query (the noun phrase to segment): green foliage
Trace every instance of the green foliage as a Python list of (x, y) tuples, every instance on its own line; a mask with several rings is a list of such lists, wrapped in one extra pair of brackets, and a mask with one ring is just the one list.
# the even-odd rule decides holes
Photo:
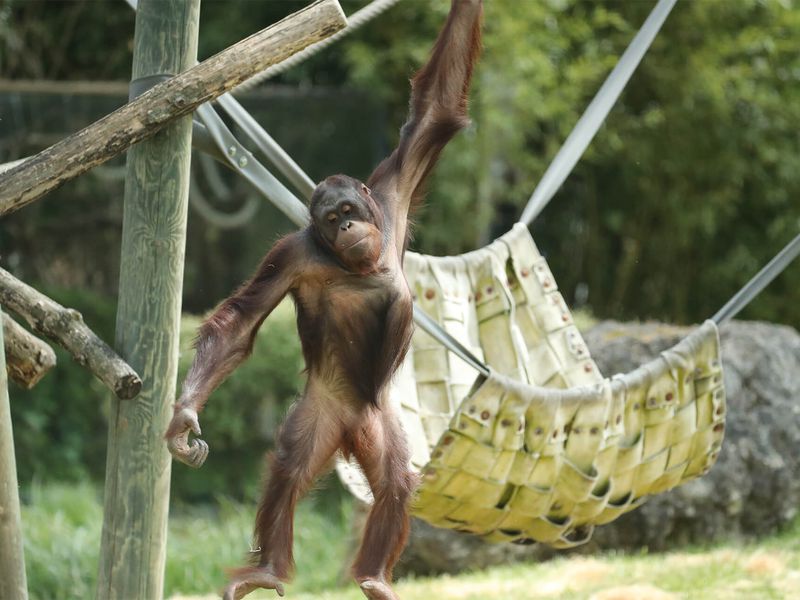
[[(108, 393), (105, 387), (86, 370), (75, 363), (71, 356), (53, 343), (57, 358), (57, 365), (31, 390), (25, 390), (10, 384), (11, 410), (14, 427), (15, 450), (20, 482), (24, 485), (33, 480), (62, 481), (74, 481), (90, 475), (101, 478), (104, 472), (107, 423), (107, 405)], [(82, 314), (86, 323), (105, 340), (113, 340), (114, 306), (108, 299), (79, 290), (65, 290), (43, 289), (42, 291), (62, 304), (76, 309)]]
[[(77, 485), (37, 485), (32, 487), (22, 507), (27, 576), (31, 600), (62, 600), (93, 597), (96, 583), (98, 552), (102, 523), (102, 507), (97, 490), (89, 483)], [(170, 515), (165, 582), (165, 597), (180, 593), (210, 593), (224, 586), (226, 568), (242, 565), (249, 547), (255, 508), (254, 504), (242, 505), (221, 497), (216, 504), (174, 511)], [(350, 542), (348, 525), (352, 507), (348, 498), (327, 495), (325, 504), (310, 499), (299, 503), (295, 531), (295, 556), (298, 567), (298, 577), (292, 585), (292, 590), (314, 592), (335, 586), (342, 571)]]
[[(709, 316), (800, 229), (800, 158), (795, 124), (800, 118), (800, 58), (795, 42), (800, 13), (783, 2), (749, 0), (745, 2), (679, 2), (605, 124), (572, 175), (534, 226), (534, 234), (568, 298), (579, 284), (589, 291), (589, 305), (598, 316), (621, 318), (653, 317), (680, 322), (701, 320)], [(651, 9), (652, 3), (569, 0), (530, 2), (496, 0), (485, 4), (484, 51), (471, 94), (472, 129), (449, 145), (431, 185), (427, 206), (419, 216), (416, 246), (424, 252), (450, 254), (469, 250), (506, 231), (516, 218), (557, 150)], [(388, 16), (346, 43), (350, 80), (380, 95), (391, 106), (392, 137), (404, 117), (408, 75), (422, 62), (447, 8), (446, 3), (400, 3)], [(800, 285), (800, 269), (795, 266), (763, 294), (743, 316), (800, 324), (800, 307), (792, 291)]]
[(75, 486), (63, 485), (33, 486), (24, 500), (22, 508), (24, 547), (29, 593), (31, 600), (79, 598), (93, 598), (97, 572), (97, 555), (103, 518), (102, 507), (95, 489), (88, 483)]
[[(255, 344), (253, 354), (214, 394), (201, 419), (204, 436), (211, 446), (210, 458), (201, 470), (192, 470), (177, 463), (173, 469), (173, 496), (185, 500), (207, 499), (220, 494), (236, 497), (257, 496), (261, 477), (263, 455), (271, 445), (273, 435), (286, 409), (301, 389), (303, 363), (295, 328), (293, 308), (288, 301), (279, 306), (262, 327)], [(74, 481), (89, 477), (97, 481), (104, 477), (107, 434), (107, 408), (110, 391), (57, 347), (58, 364), (33, 390), (22, 390), (13, 385), (10, 391), (19, 477), (23, 487), (35, 481)], [(106, 340), (113, 340), (114, 306), (110, 301), (85, 292), (46, 290), (56, 300), (80, 311), (88, 324)], [(190, 347), (200, 321), (197, 317), (185, 316), (182, 323), (179, 382), (183, 378), (194, 354)]]
[(48, 0), (7, 0), (0, 7), (0, 71), (6, 77), (13, 79), (25, 78), (34, 79), (60, 78), (93, 79), (125, 78), (130, 75), (131, 53), (135, 15), (124, 1), (104, 2), (102, 6), (89, 2), (52, 2)]

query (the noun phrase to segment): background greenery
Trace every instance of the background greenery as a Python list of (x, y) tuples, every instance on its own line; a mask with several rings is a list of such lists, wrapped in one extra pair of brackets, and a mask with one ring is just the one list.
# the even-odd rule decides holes
[[(783, 532), (755, 543), (742, 544), (734, 540), (708, 547), (692, 547), (662, 554), (606, 552), (587, 557), (573, 553), (545, 563), (503, 566), (461, 575), (405, 579), (397, 584), (397, 591), (403, 599), (416, 600), (539, 598), (553, 600), (681, 600), (739, 600), (747, 597), (762, 600), (788, 600), (800, 597), (800, 520)], [(23, 509), (26, 559), (32, 600), (55, 600), (93, 597), (103, 508), (93, 487), (85, 484), (35, 487)], [(174, 511), (170, 518), (164, 597), (175, 600), (216, 600), (225, 582), (224, 569), (240, 564), (249, 546), (253, 508), (222, 500), (214, 509), (196, 508)], [(300, 504), (296, 528), (297, 579), (287, 587), (288, 597), (300, 600), (357, 600), (364, 597), (345, 574), (353, 547), (352, 530), (346, 525), (351, 511), (349, 505), (318, 496)], [(247, 598), (268, 600), (275, 597), (274, 592), (260, 591)]]
[[(571, 304), (601, 318), (697, 322), (711, 315), (800, 229), (800, 11), (795, 0), (700, 0), (678, 4), (585, 156), (531, 230)], [(654, 3), (617, 0), (492, 0), (486, 3), (484, 51), (471, 94), (472, 125), (449, 146), (430, 186), (428, 202), (416, 217), (415, 250), (451, 255), (483, 245), (512, 225), (554, 155)], [(423, 62), (450, 3), (445, 0), (405, 0), (368, 26), (241, 100), (315, 180), (337, 171), (363, 178), (393, 146), (407, 107), (409, 76)], [(135, 15), (122, 0), (7, 0), (0, 4), (0, 163), (32, 154), (125, 103)], [(27, 550), (38, 597), (58, 597), (57, 586), (80, 598), (93, 586), (95, 531), (84, 532), (78, 505), (97, 512), (91, 485), (48, 489), (57, 481), (101, 480), (105, 461), (107, 391), (59, 351), (59, 366), (32, 391), (11, 390), (17, 456), (26, 512)], [(202, 471), (173, 468), (175, 507), (185, 518), (174, 531), (201, 532), (228, 563), (237, 563), (251, 520), (224, 498), (251, 499), (257, 494), (263, 455), (286, 408), (302, 385), (302, 367), (291, 308), (285, 304), (266, 322), (251, 360), (216, 392), (201, 420), (212, 451)], [(77, 308), (104, 339), (112, 340), (119, 258), (122, 158), (82, 177), (0, 222), (0, 264), (66, 305)], [(246, 277), (275, 239), (293, 226), (264, 202), (242, 228), (222, 229), (191, 210), (184, 290), (184, 310), (204, 314)], [(199, 57), (206, 57), (304, 5), (305, 1), (203, 0)], [(742, 314), (743, 318), (774, 320), (800, 327), (800, 265), (792, 266)], [(220, 211), (233, 213), (257, 195), (230, 172), (215, 173), (197, 164), (201, 187)], [(168, 589), (192, 591), (176, 581), (196, 580), (201, 591), (214, 585), (189, 541), (169, 552), (191, 557), (168, 571)], [(342, 490), (332, 481), (323, 495), (323, 521), (309, 521), (331, 539), (344, 537), (337, 521)], [(191, 361), (190, 341), (199, 319), (187, 314), (183, 322), (181, 370)], [(203, 524), (223, 517), (238, 523), (236, 537), (206, 531)], [(209, 176), (221, 180), (226, 198), (216, 197)], [(366, 4), (365, 0), (344, 0), (348, 14)], [(113, 83), (82, 89), (79, 80)], [(212, 502), (213, 508), (190, 508), (196, 501)]]
[[(709, 316), (800, 228), (800, 47), (796, 42), (800, 14), (793, 2), (772, 0), (706, 1), (679, 3), (584, 158), (532, 229), (570, 303), (601, 318), (654, 318), (676, 322), (697, 322)], [(450, 144), (430, 186), (429, 201), (417, 216), (415, 249), (432, 253), (456, 253), (477, 247), (505, 231), (518, 216), (537, 180), (649, 11), (652, 3), (605, 0), (494, 0), (486, 4), (484, 50), (471, 95), (472, 126)], [(342, 42), (241, 100), (316, 180), (334, 171), (362, 177), (391, 149), (406, 112), (409, 76), (424, 60), (450, 3), (406, 0)], [(73, 81), (128, 78), (134, 15), (124, 2), (9, 0), (0, 7), (0, 72), (11, 79), (60, 80), (58, 91), (33, 92), (0, 83), (0, 161), (30, 154), (101, 116), (126, 100), (118, 90), (69, 91)], [(2, 220), (0, 246), (2, 265), (85, 315), (90, 325), (112, 340), (120, 235), (123, 161), (119, 159), (64, 186), (48, 198)], [(290, 309), (269, 320), (252, 360), (216, 395), (203, 421), (213, 428), (211, 461), (201, 478), (176, 469), (177, 487), (187, 498), (204, 497), (215, 488), (246, 496), (249, 480), (238, 472), (254, 470), (281, 412), (298, 388), (300, 365)], [(13, 391), (21, 479), (102, 477), (105, 392), (62, 353), (59, 368), (31, 392)], [(238, 229), (223, 229), (191, 211), (183, 308), (196, 314), (206, 312), (247, 276), (274, 240), (293, 226), (267, 203), (257, 199), (259, 210)], [(204, 58), (301, 6), (304, 2), (204, 1), (199, 54)], [(800, 325), (800, 268), (795, 264), (742, 315)], [(194, 165), (204, 196), (215, 199), (214, 176), (226, 191), (216, 208), (233, 213), (257, 194), (234, 174)], [(344, 2), (349, 13), (365, 3)], [(197, 322), (187, 318), (185, 338)]]
[[(800, 50), (796, 42), (800, 13), (793, 0), (679, 2), (583, 160), (532, 229), (569, 299), (606, 318), (653, 318), (692, 323), (708, 317), (759, 267), (795, 234), (800, 224), (800, 132)], [(474, 125), (449, 147), (431, 186), (428, 203), (419, 215), (415, 248), (429, 253), (455, 253), (474, 248), (506, 230), (518, 215), (550, 160), (650, 10), (652, 3), (615, 0), (494, 0), (485, 5), (485, 49), (471, 94)], [(249, 108), (262, 107), (257, 115), (315, 179), (342, 170), (363, 178), (394, 142), (406, 110), (409, 77), (424, 58), (450, 3), (406, 0), (350, 37), (274, 81), (284, 91), (254, 97)], [(9, 0), (0, 8), (0, 71), (6, 78), (127, 79), (134, 15), (124, 2), (67, 1)], [(290, 226), (265, 209), (269, 217), (235, 235), (199, 225), (203, 232), (190, 238), (186, 305), (195, 312), (209, 308), (249, 271), (272, 240)], [(202, 9), (200, 56), (206, 57), (301, 6), (303, 2), (207, 0)], [(743, 315), (800, 325), (800, 305), (790, 294), (800, 283), (800, 269), (791, 269)], [(46, 201), (11, 218), (0, 251), (28, 248), (39, 223), (52, 225), (56, 202)], [(12, 128), (0, 141), (0, 160), (35, 150), (18, 142), (40, 129), (16, 131)], [(35, 252), (28, 252), (13, 265), (30, 280), (67, 278), (66, 274), (31, 265)], [(114, 264), (100, 266), (92, 281), (104, 281), (103, 293), (114, 294)], [(46, 111), (62, 124), (81, 100), (73, 97)], [(109, 206), (108, 194), (88, 193), (94, 214)], [(108, 212), (93, 228), (117, 231)], [(196, 266), (204, 273), (204, 295), (191, 277)], [(30, 98), (16, 98), (17, 111), (2, 110), (11, 116), (24, 109)], [(348, 13), (365, 4), (364, 0), (342, 2)], [(114, 257), (113, 238), (101, 242)]]

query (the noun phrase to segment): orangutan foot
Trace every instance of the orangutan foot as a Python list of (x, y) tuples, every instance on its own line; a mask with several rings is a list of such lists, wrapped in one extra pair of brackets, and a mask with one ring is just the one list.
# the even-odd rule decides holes
[(400, 600), (388, 583), (375, 579), (365, 579), (358, 582), (362, 591), (369, 600)]
[(273, 572), (271, 567), (255, 567), (240, 570), (234, 573), (230, 582), (224, 591), (223, 600), (240, 600), (246, 595), (259, 588), (275, 590), (278, 596), (284, 597), (284, 589), (282, 581)]

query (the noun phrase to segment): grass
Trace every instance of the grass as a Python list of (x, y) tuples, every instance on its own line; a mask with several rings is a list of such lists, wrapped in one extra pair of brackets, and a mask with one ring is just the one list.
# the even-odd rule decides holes
[[(402, 600), (497, 599), (518, 598), (572, 600), (728, 600), (743, 598), (785, 600), (800, 597), (800, 521), (786, 531), (755, 543), (729, 543), (662, 554), (605, 552), (592, 557), (571, 556), (539, 564), (517, 564), (462, 575), (403, 580), (396, 585)], [(32, 489), (22, 511), (29, 585), (32, 600), (52, 600), (93, 597), (103, 510), (95, 488), (87, 484), (75, 486), (39, 486)], [(224, 569), (241, 563), (249, 542), (254, 507), (222, 500), (213, 508), (187, 508), (174, 511), (170, 518), (168, 556), (165, 585), (166, 596), (177, 600), (212, 599), (225, 582)], [(297, 600), (363, 600), (363, 596), (353, 584), (341, 585), (340, 580), (349, 547), (349, 508), (347, 502), (332, 501), (323, 506), (320, 501), (303, 503), (297, 512), (295, 553), (299, 575), (287, 589), (287, 597)], [(257, 592), (247, 598), (276, 598), (273, 592)]]
[[(102, 507), (99, 491), (90, 484), (32, 486), (22, 507), (23, 533), (25, 539), (26, 567), (31, 600), (60, 600), (94, 597), (102, 522)], [(226, 569), (243, 565), (250, 542), (255, 506), (243, 505), (222, 499), (212, 508), (185, 507), (172, 510), (170, 515), (165, 583), (165, 597), (180, 593), (210, 593), (224, 587)], [(333, 501), (324, 508), (310, 498), (299, 505), (295, 528), (295, 558), (301, 575), (291, 587), (312, 594), (336, 585), (342, 573), (342, 557), (346, 556), (349, 548), (349, 503)]]

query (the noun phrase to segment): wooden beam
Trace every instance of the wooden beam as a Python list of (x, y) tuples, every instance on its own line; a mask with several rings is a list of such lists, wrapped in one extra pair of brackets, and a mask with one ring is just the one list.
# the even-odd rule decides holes
[[(28, 596), (24, 560), (18, 485), (8, 391), (6, 370), (0, 367), (0, 598), (10, 600), (26, 600)], [(0, 365), (6, 364), (3, 348), (3, 331), (0, 327)]]
[(64, 307), (13, 276), (0, 267), (0, 304), (23, 318), (35, 333), (43, 335), (62, 346), (74, 357), (77, 362), (89, 370), (121, 399), (130, 399), (137, 395), (141, 387), (141, 380), (135, 371), (84, 323), (82, 316), (78, 311)]
[(25, 389), (30, 389), (36, 385), (47, 372), (56, 365), (56, 355), (52, 348), (46, 343), (30, 333), (17, 323), (9, 316), (3, 312), (2, 319), (2, 325), (6, 364), (8, 375), (16, 384)]
[(156, 86), (129, 103), (78, 132), (66, 138), (0, 175), (0, 216), (19, 209), (75, 177), (123, 152), (136, 143), (153, 135), (171, 121), (193, 111), (198, 105), (212, 100), (268, 67), (284, 60), (304, 48), (329, 36), (346, 26), (346, 19), (337, 0), (319, 0), (275, 24), (243, 40), (201, 63)]
[[(112, 400), (109, 424), (103, 524), (96, 600), (158, 599), (162, 598), (166, 553), (171, 460), (163, 437), (172, 413), (177, 381), (181, 304), (188, 206), (192, 120), (188, 114), (128, 151), (126, 171), (118, 305), (115, 347), (143, 377), (142, 391), (134, 403)], [(134, 40), (133, 79), (187, 70), (196, 62), (200, 0), (138, 0)], [(207, 80), (197, 87), (207, 87)]]

